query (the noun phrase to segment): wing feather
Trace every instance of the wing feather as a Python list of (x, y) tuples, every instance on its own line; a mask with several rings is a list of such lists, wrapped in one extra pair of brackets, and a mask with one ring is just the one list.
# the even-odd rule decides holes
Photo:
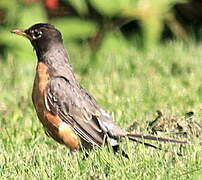
[(86, 99), (86, 95), (80, 86), (71, 84), (65, 77), (57, 76), (50, 80), (46, 90), (45, 103), (47, 110), (51, 111), (53, 114), (57, 114), (63, 121), (71, 125), (71, 126), (80, 137), (85, 141), (94, 145), (102, 146), (103, 140), (106, 133), (101, 128), (97, 117), (96, 117), (99, 113), (99, 109), (97, 105), (94, 100)]

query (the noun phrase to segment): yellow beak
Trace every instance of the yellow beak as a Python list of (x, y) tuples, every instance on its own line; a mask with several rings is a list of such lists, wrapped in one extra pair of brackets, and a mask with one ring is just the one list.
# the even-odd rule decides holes
[(16, 29), (14, 30), (9, 31), (12, 33), (16, 33), (15, 34), (23, 36), (31, 40), (32, 40), (32, 37), (28, 35), (25, 31), (25, 30)]

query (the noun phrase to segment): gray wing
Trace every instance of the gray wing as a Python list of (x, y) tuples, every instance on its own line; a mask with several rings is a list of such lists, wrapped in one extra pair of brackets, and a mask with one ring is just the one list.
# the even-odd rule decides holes
[(99, 110), (96, 105), (94, 101), (86, 100), (87, 96), (83, 95), (82, 90), (76, 85), (71, 84), (65, 77), (58, 76), (53, 78), (50, 80), (46, 90), (46, 95), (45, 100), (46, 108), (54, 114), (57, 114), (61, 119), (63, 121), (71, 125), (71, 126), (75, 131), (83, 140), (92, 145), (96, 145), (101, 146), (103, 143), (104, 137), (106, 133), (104, 132), (99, 123), (97, 118), (100, 114)]
[(114, 138), (116, 139), (117, 137), (126, 136), (127, 133), (121, 128), (114, 123), (113, 120), (112, 116), (108, 114), (105, 110), (99, 107), (95, 99), (89, 94), (87, 90), (86, 90), (82, 87), (80, 87), (81, 90), (84, 98), (85, 100), (85, 102), (89, 102), (89, 103), (93, 104), (94, 107), (99, 110), (100, 115), (96, 117), (98, 118), (97, 119), (99, 123), (99, 124), (104, 132), (105, 132), (110, 136), (108, 137)]
[(58, 76), (51, 79), (47, 87), (47, 96), (45, 97), (46, 105), (47, 109), (53, 113), (58, 115), (63, 121), (71, 125), (71, 126), (75, 131), (83, 140), (92, 145), (96, 145), (101, 146), (104, 142), (105, 138), (113, 145), (117, 144), (116, 138), (120, 136), (126, 136), (125, 131), (124, 131), (113, 123), (111, 116), (98, 106), (94, 98), (83, 88), (77, 84), (73, 84), (66, 78), (62, 76)]

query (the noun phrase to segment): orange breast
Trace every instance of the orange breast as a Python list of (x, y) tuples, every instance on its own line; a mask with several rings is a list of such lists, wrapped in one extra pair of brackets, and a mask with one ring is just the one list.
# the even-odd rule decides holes
[(55, 140), (60, 143), (65, 144), (71, 148), (72, 149), (78, 149), (79, 147), (80, 142), (78, 137), (74, 132), (70, 126), (64, 126), (64, 122), (56, 115), (50, 112), (46, 109), (44, 99), (44, 95), (49, 79), (48, 66), (41, 62), (39, 62), (37, 66), (36, 73), (33, 90), (32, 94), (32, 98), (35, 109), (36, 109), (37, 115), (39, 119), (45, 128), (47, 132), (47, 134), (53, 138)]

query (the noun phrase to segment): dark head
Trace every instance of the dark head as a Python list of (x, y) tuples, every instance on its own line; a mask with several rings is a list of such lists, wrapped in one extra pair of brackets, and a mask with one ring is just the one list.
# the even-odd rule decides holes
[(44, 53), (54, 48), (63, 46), (63, 42), (61, 34), (53, 25), (46, 23), (38, 23), (40, 24), (36, 24), (25, 30), (16, 29), (11, 31), (13, 33), (24, 36), (29, 39), (32, 45), (36, 51), (38, 58)]

